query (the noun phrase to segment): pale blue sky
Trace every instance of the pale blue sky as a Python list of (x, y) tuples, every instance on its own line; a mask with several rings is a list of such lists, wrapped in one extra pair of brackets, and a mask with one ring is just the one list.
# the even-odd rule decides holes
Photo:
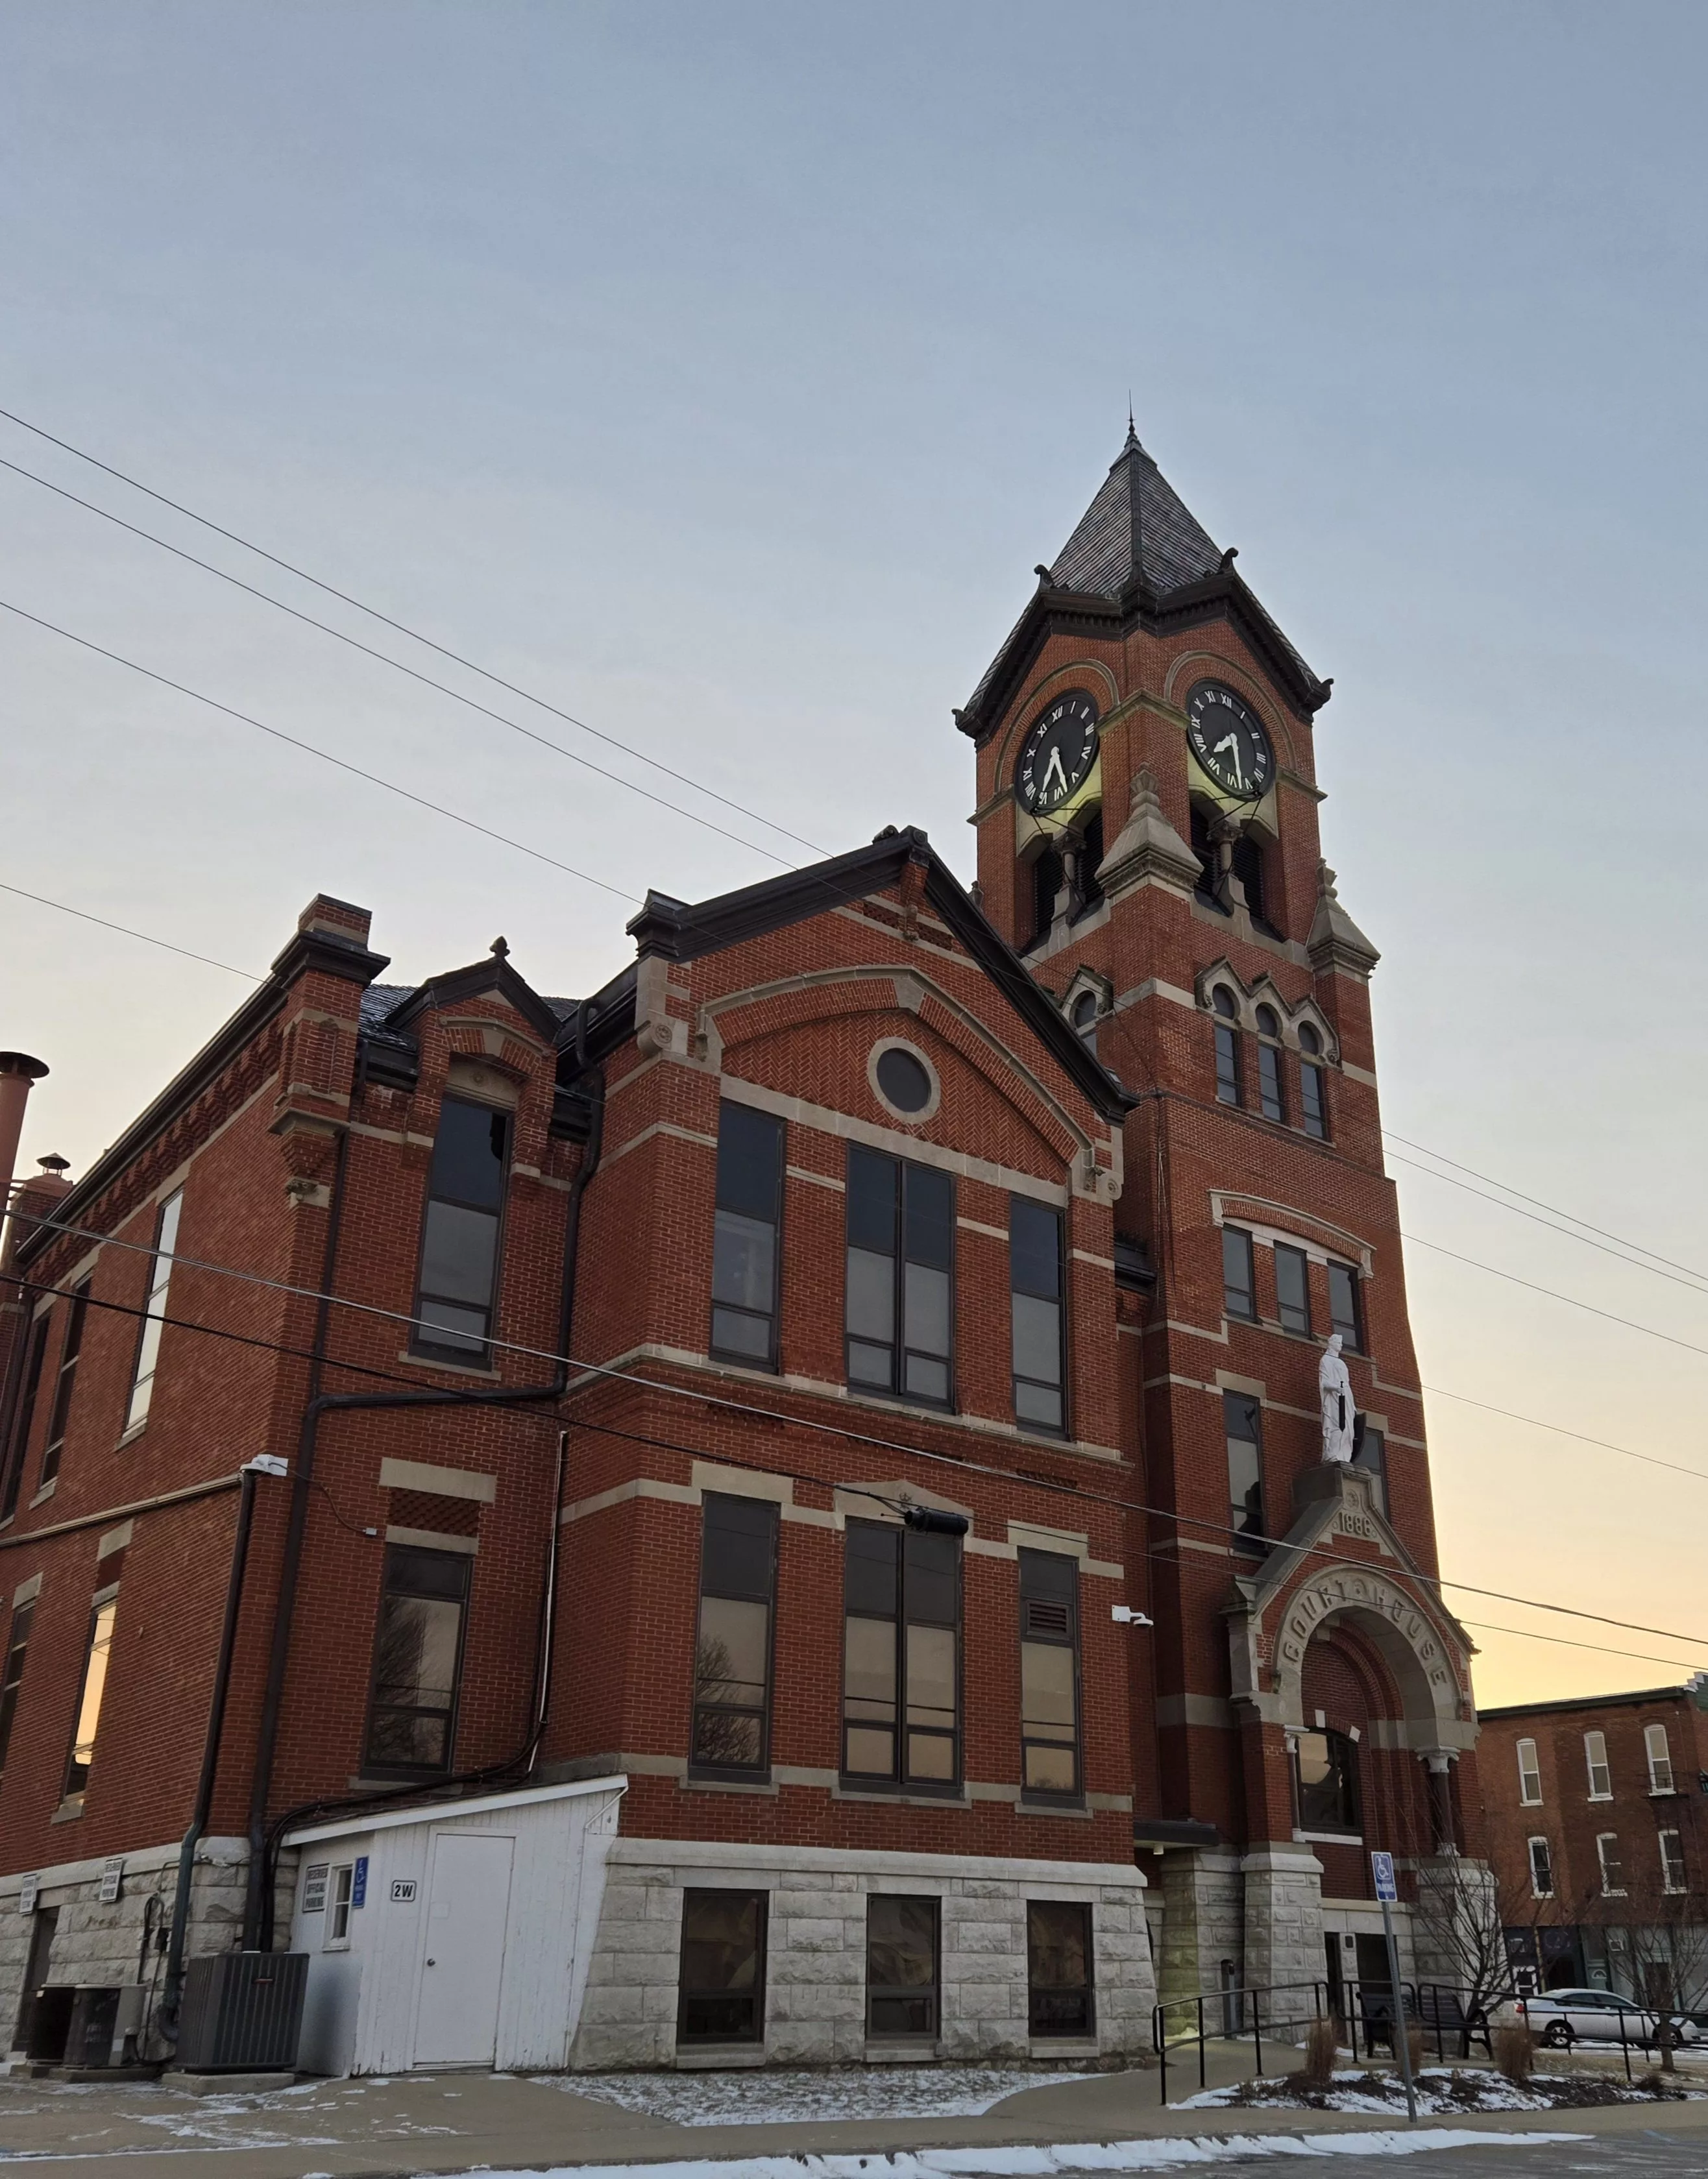
[[(1704, 14), (1673, 6), (1126, 6), (168, 5), (17, 0), (0, 15), (0, 401), (835, 850), (913, 821), (969, 876), (969, 755), (949, 721), (1119, 446), (1128, 392), (1162, 469), (1337, 693), (1319, 733), (1326, 843), (1348, 905), (1387, 954), (1376, 987), (1388, 1125), (1686, 1263), (1708, 1262), (1700, 1144), (1704, 624)], [(536, 985), (577, 992), (621, 962), (621, 903), (399, 803), (0, 614), (7, 880), (242, 965), (263, 967), (317, 888), (366, 903), (403, 977), (469, 960), (501, 929)], [(695, 895), (776, 867), (492, 727), (0, 472), (0, 595), (613, 882)], [(1446, 1555), (1466, 1578), (1708, 1636), (1695, 1549), (1708, 1488), (1441, 1402), (1431, 1414)], [(0, 1040), (50, 1059), (25, 1143), (86, 1163), (241, 996), (235, 980), (0, 894)], [(1705, 1356), (1645, 1339), (1416, 1250), (1409, 1266), (1425, 1380), (1704, 1469)], [(1704, 1302), (1402, 1170), (1408, 1230), (1708, 1347)], [(1665, 1680), (1708, 1650), (1606, 1633), (1666, 1662), (1623, 1661), (1486, 1636), (1485, 1697)], [(2, 422), (0, 452), (200, 551), (195, 531)]]

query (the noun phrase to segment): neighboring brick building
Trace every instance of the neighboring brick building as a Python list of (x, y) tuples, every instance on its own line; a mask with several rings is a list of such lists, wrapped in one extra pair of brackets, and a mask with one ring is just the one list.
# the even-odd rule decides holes
[[(365, 911), (320, 897), (254, 998), (80, 1182), (26, 1191), (14, 1236), (0, 1547), (12, 1631), (0, 1721), (0, 2007), (28, 1980), (157, 1984), (150, 2047), (164, 2047), (183, 1830), (189, 1951), (288, 1941), (315, 1952), (309, 2046), (324, 2065), (673, 2063), (1141, 2049), (1154, 1995), (1352, 1972), (1376, 1929), (1365, 1848), (1389, 1846), (1408, 1868), (1479, 1849), (1468, 1643), (1436, 1594), (1429, 1483), (1392, 1193), (1382, 1171), (1366, 982), (1376, 959), (1320, 864), (1311, 716), (1327, 696), (1132, 439), (958, 722), (976, 745), (980, 884), (970, 897), (915, 832), (711, 902), (647, 897), (629, 969), (583, 1002), (541, 997), (504, 948), (415, 990), (382, 985)], [(1343, 1340), (1360, 1424), (1355, 1463), (1325, 1466), (1317, 1367), (1329, 1331)], [(253, 1509), (217, 1771), (198, 1798), (236, 1545)]]
[(1592, 1699), (1511, 1706), (1483, 1712), (1480, 1754), (1491, 1863), (1498, 1878), (1509, 1958), (1519, 1979), (1543, 1987), (1601, 1986), (1635, 1998), (1708, 2011), (1708, 1676), (1686, 1685)]

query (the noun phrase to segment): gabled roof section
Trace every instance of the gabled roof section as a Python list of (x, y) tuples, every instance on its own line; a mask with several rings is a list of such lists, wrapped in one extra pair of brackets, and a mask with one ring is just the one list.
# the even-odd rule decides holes
[(1221, 564), (1222, 553), (1163, 477), (1129, 421), (1127, 440), (1098, 493), (1048, 572), (1051, 587), (1119, 597), (1138, 583), (1158, 597), (1215, 572)]
[(555, 1046), (563, 1029), (564, 1018), (512, 968), (505, 955), (496, 951), (480, 962), (438, 975), (408, 992), (385, 1014), (381, 1027), (394, 1034), (408, 1029), (427, 1008), (439, 1009), (482, 994), (493, 993), (512, 1007), (548, 1044)]
[[(869, 847), (693, 905), (651, 892), (643, 909), (629, 925), (640, 956), (688, 961), (794, 924), (898, 884), (909, 863), (923, 870), (925, 899), (971, 958), (986, 974), (1098, 1111), (1112, 1122), (1139, 1102), (1100, 1063), (929, 843), (923, 830), (888, 828)], [(610, 1018), (622, 1019), (620, 1005), (611, 1007)]]
[(1327, 700), (1332, 683), (1317, 678), (1233, 568), (1233, 551), (1222, 552), (1166, 480), (1129, 424), (1127, 439), (1103, 484), (1052, 566), (1039, 568), (1040, 585), (956, 721), (962, 732), (981, 743), (996, 726), (1048, 635), (1071, 629), (1116, 640), (1138, 625), (1157, 632), (1222, 617), (1238, 625), (1285, 692), (1307, 716)]

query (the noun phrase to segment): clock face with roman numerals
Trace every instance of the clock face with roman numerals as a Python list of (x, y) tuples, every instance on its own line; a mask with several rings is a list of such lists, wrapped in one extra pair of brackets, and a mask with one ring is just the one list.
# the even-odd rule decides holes
[(1033, 816), (1046, 817), (1062, 807), (1086, 779), (1096, 755), (1098, 745), (1098, 711), (1091, 698), (1083, 691), (1073, 691), (1052, 700), (1038, 716), (1023, 742), (1015, 772), (1015, 794), (1022, 808)]
[(1274, 777), (1273, 753), (1266, 732), (1252, 708), (1233, 689), (1215, 681), (1197, 683), (1186, 698), (1189, 741), (1200, 766), (1223, 793), (1244, 801), (1258, 802), (1267, 793)]

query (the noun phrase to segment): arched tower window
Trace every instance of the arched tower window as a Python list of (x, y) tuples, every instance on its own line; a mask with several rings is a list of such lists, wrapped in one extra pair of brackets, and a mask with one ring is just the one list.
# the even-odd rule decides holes
[(1255, 922), (1266, 923), (1265, 886), (1265, 859), (1260, 840), (1249, 829), (1242, 832), (1233, 846), (1231, 875), (1241, 883), (1248, 910)]
[(1032, 923), (1030, 943), (1035, 944), (1048, 935), (1053, 918), (1055, 904), (1064, 881), (1064, 869), (1062, 858), (1054, 848), (1046, 847), (1035, 859), (1031, 866), (1032, 905)]
[(1265, 1003), (1255, 1009), (1255, 1020), (1258, 1038), (1258, 1057), (1260, 1104), (1264, 1117), (1283, 1123), (1286, 1117), (1282, 1069), (1281, 1023), (1274, 1009)]
[(1216, 1018), (1214, 1028), (1217, 1101), (1237, 1106), (1242, 1104), (1238, 1006), (1233, 993), (1225, 985), (1215, 985), (1211, 998)]
[(1322, 1062), (1322, 1039), (1314, 1026), (1308, 1023), (1301, 1024), (1299, 1030), (1302, 1119), (1305, 1133), (1321, 1140), (1328, 1139), (1326, 1070)]
[(1078, 903), (1076, 913), (1082, 914), (1097, 906), (1104, 897), (1096, 874), (1105, 855), (1103, 821), (1101, 807), (1094, 810), (1083, 828), (1076, 848), (1075, 889)]
[(1221, 908), (1218, 892), (1218, 850), (1211, 834), (1210, 820), (1205, 810), (1195, 801), (1190, 807), (1190, 845), (1200, 864), (1200, 875), (1196, 889), (1197, 897), (1207, 905)]

